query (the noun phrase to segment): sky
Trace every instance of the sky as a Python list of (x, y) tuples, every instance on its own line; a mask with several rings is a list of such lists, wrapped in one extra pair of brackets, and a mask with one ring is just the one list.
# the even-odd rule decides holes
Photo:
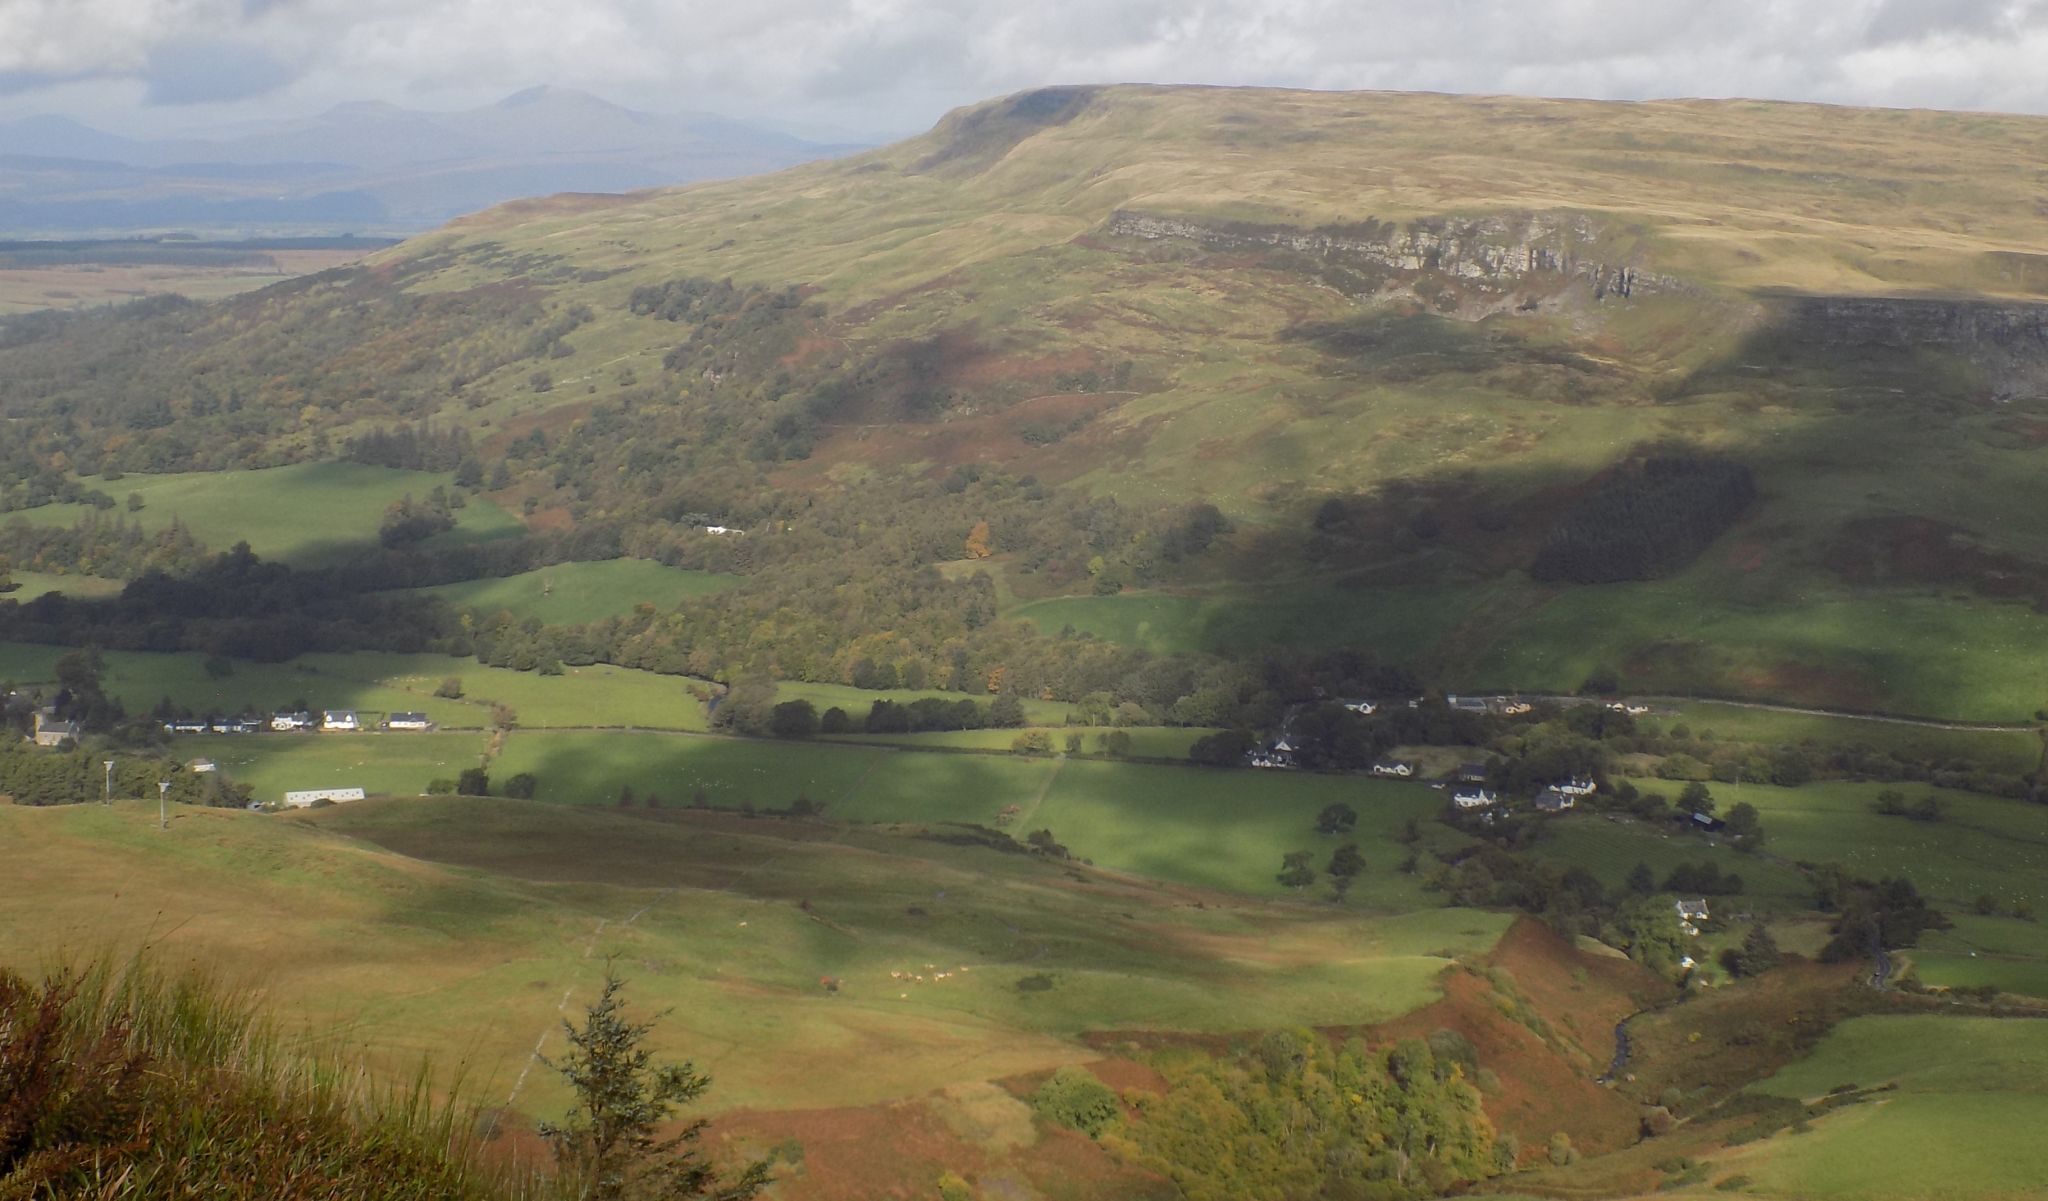
[(366, 99), (440, 110), (484, 104), (538, 83), (578, 88), (651, 112), (709, 111), (806, 132), (876, 138), (921, 131), (951, 107), (1043, 84), (1126, 81), (1506, 93), (1615, 99), (1737, 96), (1872, 105), (2048, 112), (2048, 0), (182, 0), (0, 0), (0, 119), (59, 112), (130, 135), (204, 131)]

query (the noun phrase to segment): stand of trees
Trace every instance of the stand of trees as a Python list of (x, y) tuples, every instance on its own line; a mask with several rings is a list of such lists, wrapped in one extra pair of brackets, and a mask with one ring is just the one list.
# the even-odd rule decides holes
[(1512, 1140), (1497, 1138), (1468, 1074), (1475, 1066), (1457, 1054), (1456, 1039), (1406, 1039), (1378, 1051), (1355, 1039), (1338, 1049), (1311, 1031), (1268, 1032), (1250, 1053), (1223, 1060), (1185, 1057), (1162, 1065), (1170, 1085), (1165, 1095), (1132, 1094), (1138, 1118), (1104, 1122), (1097, 1137), (1109, 1149), (1172, 1180), (1188, 1201), (1232, 1201), (1247, 1197), (1353, 1197), (1398, 1200), (1436, 1196), (1511, 1168), (1516, 1154)]
[(1669, 456), (1646, 459), (1639, 465), (1621, 468), (1562, 516), (1539, 551), (1531, 570), (1537, 580), (1594, 583), (1655, 578), (1689, 563), (1745, 511), (1755, 498), (1755, 482), (1747, 465), (1719, 460)]

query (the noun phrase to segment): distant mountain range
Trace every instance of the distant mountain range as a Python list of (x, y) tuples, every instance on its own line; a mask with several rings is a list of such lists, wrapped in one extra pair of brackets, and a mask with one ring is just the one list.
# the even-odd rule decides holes
[(759, 173), (857, 149), (821, 144), (705, 113), (657, 114), (627, 109), (580, 91), (537, 86), (485, 107), (455, 112), (418, 111), (380, 102), (353, 103), (212, 139), (139, 140), (104, 132), (64, 116), (38, 116), (0, 123), (0, 236), (117, 233), (181, 229), (281, 232), (411, 232), (510, 199), (563, 192), (610, 192)]

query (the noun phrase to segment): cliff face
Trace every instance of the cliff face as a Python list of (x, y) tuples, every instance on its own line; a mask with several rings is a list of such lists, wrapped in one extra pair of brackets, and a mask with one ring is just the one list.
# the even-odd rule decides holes
[(2048, 398), (2048, 304), (1959, 298), (1822, 296), (1791, 298), (1775, 302), (1776, 337), (1805, 345), (1841, 350), (1899, 350), (1930, 349), (1953, 352), (1971, 361), (1983, 373), (1993, 399), (2004, 402), (2026, 398)]
[(1600, 248), (1612, 242), (1611, 232), (1588, 217), (1540, 215), (1415, 221), (1403, 226), (1377, 221), (1311, 228), (1118, 211), (1103, 228), (1106, 235), (1150, 241), (1181, 240), (1219, 251), (1283, 251), (1361, 272), (1380, 285), (1434, 275), (1458, 282), (1462, 290), (1503, 297), (1530, 289), (1549, 290), (1574, 283), (1584, 285), (1593, 300), (1688, 288), (1680, 279), (1647, 271)]
[(1971, 352), (1997, 351), (2030, 356), (2048, 356), (2048, 304), (1958, 299), (1824, 296), (1795, 298), (1782, 302), (1783, 326), (1789, 336), (1832, 347), (1879, 347), (1897, 349), (1932, 347)]

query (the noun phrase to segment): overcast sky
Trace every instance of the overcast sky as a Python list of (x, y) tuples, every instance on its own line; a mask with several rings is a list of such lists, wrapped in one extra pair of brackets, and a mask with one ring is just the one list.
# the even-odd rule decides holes
[(421, 108), (465, 108), (540, 82), (585, 89), (635, 107), (664, 111), (696, 109), (811, 128), (887, 135), (922, 129), (954, 105), (1044, 83), (1131, 81), (1476, 91), (1609, 98), (1736, 96), (2048, 113), (2048, 0), (0, 0), (0, 117), (66, 112), (122, 132), (153, 132), (312, 111), (346, 100), (379, 99)]

